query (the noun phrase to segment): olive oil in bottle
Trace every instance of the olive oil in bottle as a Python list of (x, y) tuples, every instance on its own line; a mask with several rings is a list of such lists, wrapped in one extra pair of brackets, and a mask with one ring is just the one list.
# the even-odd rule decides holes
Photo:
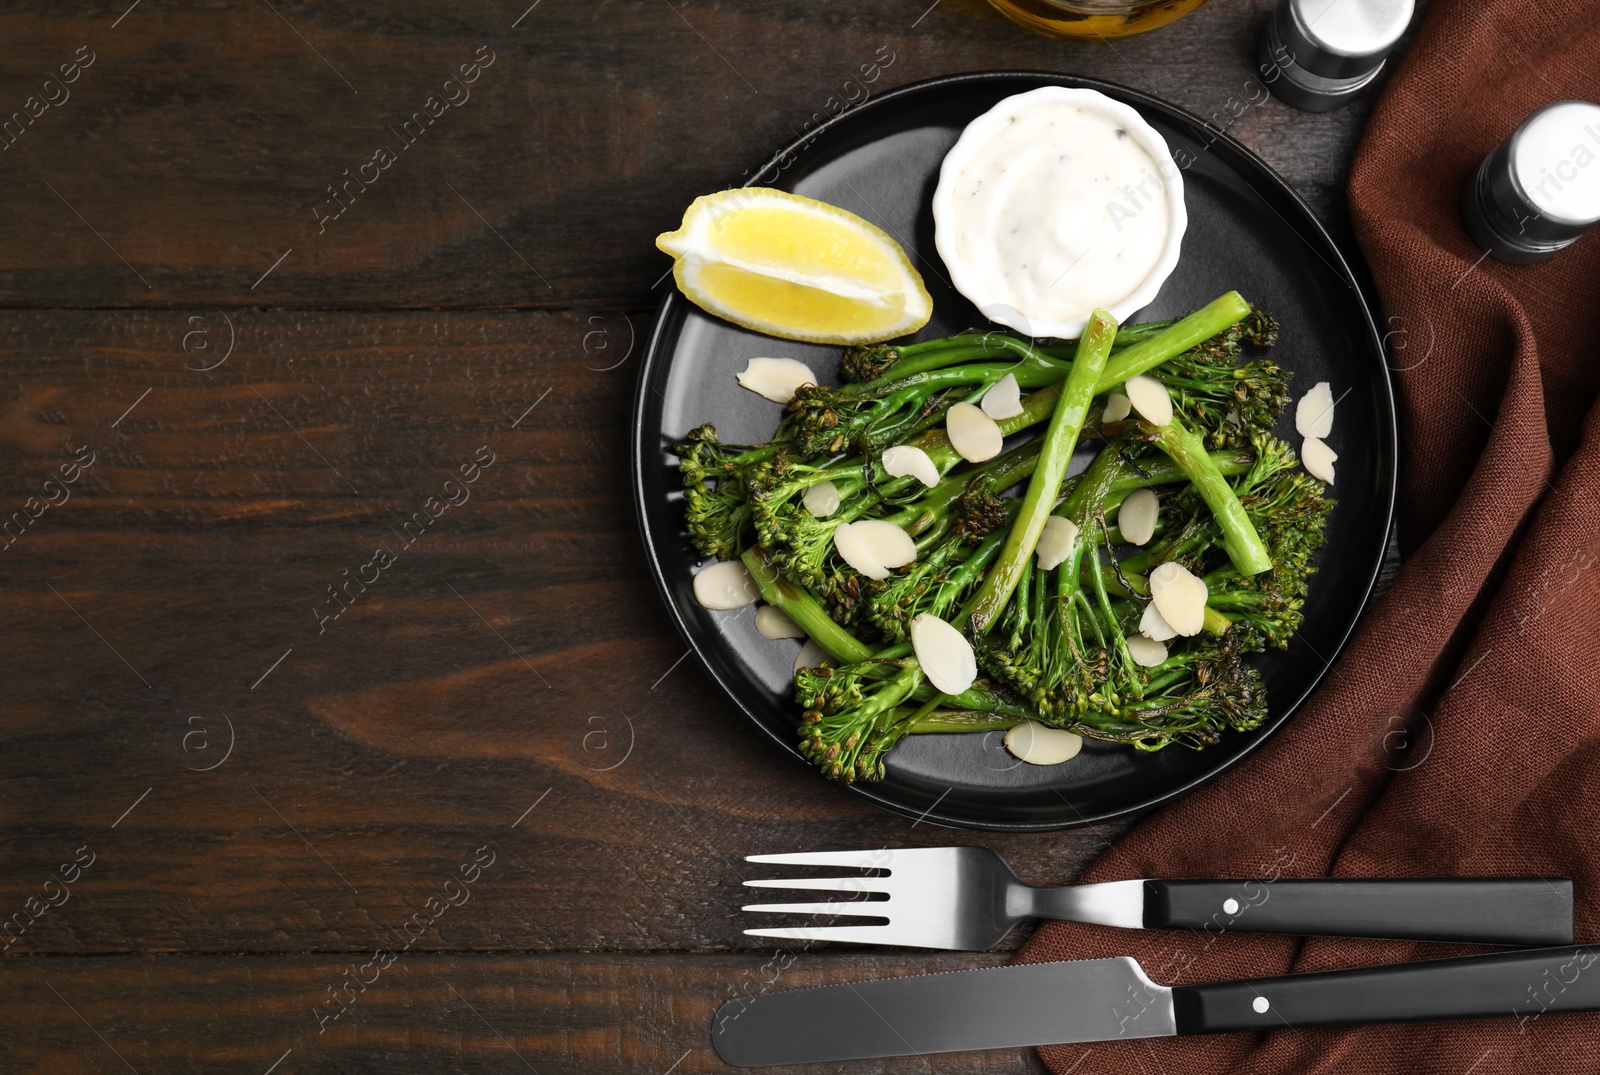
[(1038, 33), (1065, 39), (1107, 39), (1127, 36), (1158, 28), (1174, 21), (1198, 7), (1205, 0), (990, 0), (991, 4), (1016, 22)]

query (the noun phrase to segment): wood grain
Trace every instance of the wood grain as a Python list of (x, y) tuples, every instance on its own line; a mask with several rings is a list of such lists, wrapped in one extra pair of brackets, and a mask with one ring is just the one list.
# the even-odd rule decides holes
[[(667, 264), (651, 243), (696, 195), (743, 181), (781, 147), (852, 100), (951, 71), (1049, 69), (1114, 80), (1188, 108), (1260, 153), (1343, 233), (1343, 173), (1370, 102), (1321, 116), (1297, 112), (1246, 89), (1265, 0), (1215, 0), (1169, 30), (1104, 45), (1054, 42), (1023, 32), (979, 0), (788, 4), (773, 0), (541, 2), (513, 29), (523, 2), (449, 8), (406, 0), (369, 10), (340, 5), (163, 3), (89, 16), (40, 1), (9, 5), (1, 117), (43, 93), (42, 80), (86, 44), (94, 57), (60, 103), (0, 142), (0, 191), (11, 221), (0, 249), (0, 306), (536, 306), (631, 305), (649, 296)], [(495, 57), (470, 86), (443, 87), (482, 45)], [(385, 146), (395, 159), (389, 166), (360, 171)], [(420, 110), (419, 136), (399, 131)]]
[[(718, 1003), (771, 990), (852, 981), (905, 972), (905, 960), (890, 956), (805, 953), (702, 957), (690, 961), (662, 956), (469, 957), (410, 954), (380, 970), (367, 952), (353, 958), (301, 957), (170, 957), (156, 961), (101, 959), (24, 960), (0, 977), (0, 1001), (8, 1015), (8, 1052), (19, 1071), (92, 1073), (229, 1071), (294, 1073), (486, 1072), (534, 1071), (544, 1075), (597, 1071), (650, 1075), (729, 1071), (708, 1046), (708, 1031)], [(1018, 1075), (1045, 1071), (1030, 1049), (858, 1062), (829, 1067), (845, 1075), (894, 1070)], [(932, 955), (919, 960), (919, 973), (995, 965), (997, 957)], [(816, 1072), (811, 1066), (765, 1068), (776, 1075)], [(1093, 1047), (1102, 1056), (1122, 1045), (1113, 1043)], [(356, 975), (373, 982), (364, 988), (348, 984)]]
[[(694, 195), (742, 181), (777, 149), (854, 98), (955, 71), (1054, 69), (1119, 81), (1191, 109), (1266, 157), (1346, 241), (1343, 178), (1371, 100), (1336, 114), (1302, 115), (1246, 89), (1265, 0), (1214, 0), (1170, 30), (1109, 45), (1068, 45), (1026, 35), (978, 0), (873, 4), (723, 0), (347, 5), (161, 0), (85, 11), (25, 0), (6, 6), (0, 67), (0, 614), (5, 676), (0, 735), (0, 1071), (676, 1072), (723, 1070), (705, 1044), (711, 1010), (738, 991), (992, 964), (1004, 958), (810, 946), (773, 982), (773, 953), (741, 935), (746, 853), (813, 847), (985, 843), (1035, 883), (1067, 881), (1128, 826), (1005, 838), (912, 825), (822, 782), (738, 715), (683, 650), (645, 573), (628, 494), (626, 423), (640, 349), (665, 263), (651, 245)], [(406, 953), (340, 1018), (318, 1026), (346, 968), (384, 946)], [(842, 1069), (1039, 1072), (1037, 1059), (1019, 1051)]]
[[(745, 947), (737, 914), (745, 854), (790, 848), (977, 840), (890, 816), (823, 782), (751, 727), (684, 652), (646, 575), (629, 503), (623, 438), (632, 383), (627, 314), (240, 312), (235, 353), (213, 372), (181, 346), (191, 324), (182, 312), (64, 312), (0, 314), (0, 359), (11, 390), (0, 453), (2, 508), (19, 509), (80, 446), (93, 448), (95, 463), (3, 551), (10, 597), (3, 614), (12, 668), (3, 760), (6, 860), (0, 906), (18, 909), (79, 846), (98, 857), (66, 901), (13, 942), (8, 953), (339, 949), (382, 942), (484, 845), (501, 858), (469, 906), (438, 921), (436, 943), (451, 950), (693, 949)], [(992, 841), (1040, 881), (1069, 878), (1118, 828)], [(427, 530), (416, 533), (415, 514), (487, 444), (495, 458)], [(344, 588), (381, 545), (397, 557), (369, 588)], [(604, 365), (596, 331), (617, 338)]]

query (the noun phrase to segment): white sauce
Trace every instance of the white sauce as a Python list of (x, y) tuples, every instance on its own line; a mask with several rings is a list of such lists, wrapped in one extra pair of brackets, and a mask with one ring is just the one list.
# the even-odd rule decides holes
[[(935, 204), (939, 250), (953, 271), (956, 286), (990, 318), (1020, 329), (1082, 322), (1097, 307), (1112, 309), (1138, 292), (1168, 258), (1177, 202), (1179, 236), (1183, 228), (1181, 178), (1163, 145), (1160, 166), (1147, 145), (1161, 140), (1132, 110), (1095, 92), (1062, 90), (1050, 94), (1034, 91), (1008, 99), (973, 124), (947, 160)], [(998, 315), (1006, 306), (1019, 313), (1023, 325)]]

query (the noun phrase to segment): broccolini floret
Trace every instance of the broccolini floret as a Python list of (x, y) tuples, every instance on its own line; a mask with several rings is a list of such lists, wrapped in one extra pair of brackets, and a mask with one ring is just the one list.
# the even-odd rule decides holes
[[(788, 406), (773, 441), (758, 446), (723, 445), (710, 425), (692, 430), (677, 448), (690, 541), (706, 556), (743, 558), (766, 600), (787, 612), (837, 663), (796, 672), (800, 752), (830, 778), (849, 782), (881, 779), (891, 750), (909, 734), (1005, 728), (1025, 718), (1146, 751), (1177, 745), (1199, 748), (1260, 724), (1267, 714), (1266, 691), (1249, 655), (1287, 642), (1298, 629), (1331, 503), (1322, 483), (1300, 469), (1293, 449), (1270, 432), (1289, 399), (1289, 374), (1258, 350), (1277, 342), (1278, 323), (1231, 292), (1179, 320), (1126, 327), (1100, 317), (1077, 345), (1042, 344), (997, 332), (971, 331), (942, 339), (850, 348), (840, 361), (840, 386), (802, 386)], [(1020, 414), (997, 421), (1008, 438), (1045, 424), (1039, 434), (978, 465), (962, 462), (943, 431), (944, 413), (957, 401), (977, 402), (1007, 372), (1027, 391)], [(958, 696), (940, 694), (913, 652), (911, 626), (922, 614), (940, 617), (963, 633), (976, 654), (980, 678)], [(1205, 582), (1203, 615), (1161, 647), (1142, 637), (1152, 572), (1171, 562)], [(916, 558), (882, 577), (853, 568), (834, 547), (840, 525), (864, 520), (893, 523), (913, 539)], [(1104, 396), (1143, 372), (1165, 384), (1174, 404), (1173, 420), (1159, 427), (1137, 416), (1103, 424)], [(1155, 528), (1143, 546), (1128, 547), (1120, 526), (1122, 501), (1141, 487), (1159, 491)], [(880, 454), (897, 443), (925, 449), (940, 479), (933, 485), (885, 473)], [(1064, 546), (1041, 568), (1037, 541), (1053, 515)], [(833, 482), (838, 507), (820, 518), (807, 507), (807, 493)], [(1087, 469), (1070, 476), (1068, 463), (1080, 439), (1095, 452)]]

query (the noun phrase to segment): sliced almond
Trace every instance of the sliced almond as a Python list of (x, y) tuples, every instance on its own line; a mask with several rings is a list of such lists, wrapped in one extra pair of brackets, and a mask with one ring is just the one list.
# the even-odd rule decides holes
[(1101, 417), (1102, 423), (1110, 423), (1120, 421), (1128, 417), (1131, 410), (1131, 403), (1127, 395), (1120, 393), (1112, 393), (1107, 398), (1107, 402)]
[(1143, 636), (1157, 642), (1164, 642), (1176, 637), (1177, 633), (1161, 616), (1153, 601), (1146, 604), (1140, 623), (1140, 630)]
[(972, 404), (963, 402), (952, 406), (947, 413), (946, 426), (950, 443), (962, 458), (970, 462), (981, 462), (992, 458), (1000, 452), (1003, 444), (1003, 434), (994, 419)]
[(910, 635), (915, 654), (923, 672), (934, 686), (944, 694), (957, 695), (967, 690), (976, 678), (977, 670), (975, 654), (970, 643), (953, 625), (928, 613), (919, 613), (910, 626)]
[(1083, 741), (1081, 736), (1063, 729), (1053, 728), (1033, 720), (1026, 720), (1009, 729), (1004, 739), (1007, 750), (1026, 763), (1038, 765), (1055, 765), (1069, 760), (1081, 751)]
[(836, 485), (830, 480), (824, 480), (809, 487), (802, 502), (807, 511), (815, 517), (820, 518), (831, 516), (840, 506), (841, 499)]
[(1296, 412), (1296, 430), (1304, 437), (1325, 438), (1330, 434), (1333, 425), (1335, 401), (1328, 381), (1315, 384), (1298, 402)]
[(1306, 437), (1302, 444), (1301, 459), (1307, 472), (1330, 485), (1334, 485), (1335, 475), (1334, 464), (1338, 456), (1327, 444), (1315, 437)]
[(1166, 562), (1159, 565), (1148, 574), (1147, 586), (1152, 600), (1171, 586), (1176, 585), (1181, 576), (1188, 571), (1180, 565), (1173, 562)]
[(928, 455), (922, 448), (911, 445), (900, 445), (886, 449), (883, 453), (881, 459), (885, 471), (891, 476), (897, 477), (909, 474), (914, 476), (926, 486), (931, 487), (939, 482), (940, 476), (936, 466)]
[(1052, 515), (1047, 518), (1036, 547), (1037, 561), (1039, 569), (1048, 571), (1057, 567), (1064, 561), (1079, 533), (1079, 528), (1075, 522), (1062, 516)]
[(881, 580), (889, 576), (889, 568), (873, 554), (863, 536), (857, 533), (857, 528), (860, 524), (845, 522), (836, 527), (833, 538), (834, 550), (845, 563), (861, 574), (873, 579)]
[(792, 400), (798, 388), (807, 384), (815, 385), (819, 383), (816, 376), (808, 366), (797, 360), (789, 358), (757, 357), (748, 360), (745, 370), (736, 375), (740, 385), (776, 403), (786, 404)]
[(1170, 424), (1173, 412), (1171, 398), (1163, 383), (1143, 373), (1128, 380), (1123, 386), (1132, 408), (1153, 425), (1162, 426)]
[(759, 589), (743, 563), (737, 559), (713, 564), (697, 572), (693, 579), (693, 589), (697, 600), (703, 607), (713, 610), (732, 610), (754, 603), (759, 597)]
[(1168, 649), (1164, 643), (1141, 635), (1133, 635), (1126, 639), (1129, 652), (1135, 663), (1143, 667), (1154, 667), (1161, 664), (1167, 659)]
[(1142, 547), (1152, 538), (1159, 514), (1159, 501), (1155, 492), (1147, 487), (1134, 491), (1125, 498), (1118, 512), (1117, 523), (1124, 541)]
[(757, 610), (755, 617), (755, 625), (759, 634), (768, 639), (799, 638), (805, 637), (805, 633), (785, 611), (775, 605), (765, 605)]
[(999, 420), (1015, 417), (1023, 412), (1020, 388), (1014, 375), (1008, 372), (986, 392), (981, 401), (981, 410), (991, 418)]
[(831, 667), (836, 663), (815, 640), (807, 639), (795, 658), (793, 673), (798, 673), (802, 668)]
[(900, 527), (894, 523), (881, 520), (866, 520), (850, 524), (855, 534), (861, 541), (872, 559), (891, 570), (912, 563), (916, 558), (916, 548), (914, 540)]
[(1176, 562), (1166, 562), (1150, 573), (1149, 582), (1152, 603), (1161, 617), (1178, 635), (1191, 636), (1198, 634), (1203, 626), (1208, 591), (1204, 581)]

